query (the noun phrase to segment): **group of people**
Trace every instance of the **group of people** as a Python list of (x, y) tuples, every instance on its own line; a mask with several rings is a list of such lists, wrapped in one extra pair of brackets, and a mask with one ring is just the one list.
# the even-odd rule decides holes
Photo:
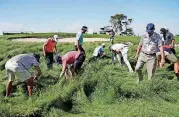
[[(179, 66), (177, 57), (175, 56), (174, 43), (174, 36), (169, 32), (168, 28), (162, 28), (161, 31), (162, 37), (154, 31), (155, 29), (155, 24), (149, 23), (146, 28), (146, 34), (142, 36), (139, 44), (137, 50), (136, 55), (137, 63), (135, 69), (138, 75), (138, 79), (137, 82), (139, 83), (143, 80), (142, 69), (145, 62), (147, 65), (148, 79), (151, 80), (155, 72), (156, 66), (163, 67), (165, 63), (165, 59), (167, 59), (174, 64), (174, 70), (176, 75), (179, 81), (179, 70), (178, 66)], [(58, 34), (53, 36), (53, 37), (48, 39), (43, 46), (43, 54), (46, 60), (47, 68), (49, 69), (53, 68), (54, 58), (57, 65), (62, 64), (62, 70), (60, 74), (61, 78), (64, 74), (67, 80), (69, 76), (68, 73), (70, 73), (71, 78), (74, 79), (75, 73), (79, 74), (79, 71), (85, 60), (86, 56), (85, 51), (83, 48), (83, 34), (89, 29), (85, 26), (83, 26), (80, 32), (77, 33), (73, 51), (67, 52), (64, 56), (60, 56), (57, 52), (56, 46), (59, 38)], [(32, 95), (34, 80), (38, 78), (41, 74), (41, 70), (39, 66), (40, 58), (40, 54), (22, 54), (15, 56), (8, 60), (5, 66), (8, 78), (8, 81), (6, 85), (6, 96), (9, 96), (12, 89), (12, 84), (16, 75), (20, 80), (22, 82), (26, 82), (28, 89), (28, 93), (30, 97)], [(120, 65), (123, 65), (122, 59), (127, 66), (130, 72), (134, 72), (128, 59), (128, 48), (134, 44), (128, 42), (124, 43), (120, 43), (114, 44), (113, 40), (115, 34), (113, 30), (109, 30), (110, 38), (110, 44), (109, 49), (112, 54), (112, 59), (115, 59), (114, 54), (118, 60)], [(105, 57), (110, 58), (104, 53), (105, 43), (100, 46), (96, 47), (93, 53), (93, 57), (89, 59), (89, 62), (100, 59)], [(35, 67), (36, 73), (30, 68)]]

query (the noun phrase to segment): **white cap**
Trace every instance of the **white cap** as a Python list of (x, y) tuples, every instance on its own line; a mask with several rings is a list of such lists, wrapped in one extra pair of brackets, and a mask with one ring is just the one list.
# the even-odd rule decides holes
[(57, 42), (58, 42), (59, 36), (58, 35), (54, 35), (53, 38), (54, 41)]
[(102, 43), (102, 46), (105, 46), (105, 43)]
[(166, 29), (167, 31), (170, 30), (166, 27), (163, 28)]

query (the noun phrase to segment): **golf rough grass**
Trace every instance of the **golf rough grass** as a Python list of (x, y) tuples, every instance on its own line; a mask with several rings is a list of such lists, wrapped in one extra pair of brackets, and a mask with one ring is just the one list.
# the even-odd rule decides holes
[[(70, 79), (66, 81), (65, 78), (58, 78), (59, 74), (61, 70), (61, 66), (54, 65), (52, 70), (46, 70), (45, 57), (41, 56), (40, 65), (43, 74), (37, 81), (34, 90), (34, 95), (30, 98), (27, 96), (24, 84), (19, 84), (18, 79), (14, 83), (14, 89), (12, 92), (13, 97), (4, 100), (5, 86), (7, 79), (5, 74), (4, 66), (9, 57), (17, 55), (17, 54), (38, 52), (42, 55), (42, 49), (43, 43), (25, 43), (13, 42), (6, 39), (11, 36), (0, 36), (0, 52), (1, 50), (0, 59), (0, 117), (21, 116), (27, 116), (57, 117), (61, 116), (66, 117), (137, 117), (177, 117), (179, 114), (179, 84), (177, 81), (173, 71), (168, 68), (170, 64), (166, 64), (164, 68), (156, 70), (155, 76), (151, 82), (147, 81), (147, 74), (145, 65), (143, 71), (145, 80), (140, 84), (136, 84), (136, 74), (129, 73), (126, 66), (120, 66), (116, 60), (115, 66), (111, 64), (111, 59), (100, 60), (91, 64), (87, 64), (88, 59), (92, 56), (94, 48), (103, 42), (89, 43), (85, 43), (84, 46), (87, 57), (81, 74), (75, 77), (75, 81)], [(139, 41), (139, 37), (129, 37), (116, 37), (115, 43), (129, 41), (134, 43), (134, 46), (129, 48), (129, 60), (133, 62), (137, 45)], [(61, 44), (59, 43), (57, 47), (58, 52), (62, 55), (73, 49), (73, 44)], [(104, 51), (110, 56), (111, 54), (108, 49), (109, 44), (108, 43)], [(177, 54), (178, 56), (178, 48), (176, 48)], [(175, 40), (179, 39), (177, 36)], [(89, 36), (93, 38), (93, 35)]]

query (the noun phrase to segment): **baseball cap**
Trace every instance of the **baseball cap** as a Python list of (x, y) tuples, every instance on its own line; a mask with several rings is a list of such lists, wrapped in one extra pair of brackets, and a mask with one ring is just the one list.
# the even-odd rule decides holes
[(86, 30), (87, 32), (88, 28), (87, 26), (83, 26), (82, 29), (82, 30)]
[(153, 32), (155, 29), (155, 25), (153, 23), (149, 23), (146, 28), (146, 32)]
[(164, 27), (164, 29), (168, 31), (169, 30), (168, 27)]
[(58, 42), (59, 36), (58, 35), (54, 35), (53, 38), (54, 41), (57, 42)]

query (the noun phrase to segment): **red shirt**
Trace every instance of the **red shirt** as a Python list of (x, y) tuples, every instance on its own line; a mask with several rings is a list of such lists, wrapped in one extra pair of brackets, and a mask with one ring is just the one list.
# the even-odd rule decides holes
[(45, 46), (45, 52), (54, 52), (55, 46), (56, 46), (56, 42), (51, 40), (50, 38), (45, 44), (46, 48)]
[(81, 52), (75, 51), (71, 51), (67, 53), (63, 56), (62, 57), (62, 65), (64, 69), (67, 65), (68, 64), (73, 64), (78, 57), (79, 57), (80, 53)]

